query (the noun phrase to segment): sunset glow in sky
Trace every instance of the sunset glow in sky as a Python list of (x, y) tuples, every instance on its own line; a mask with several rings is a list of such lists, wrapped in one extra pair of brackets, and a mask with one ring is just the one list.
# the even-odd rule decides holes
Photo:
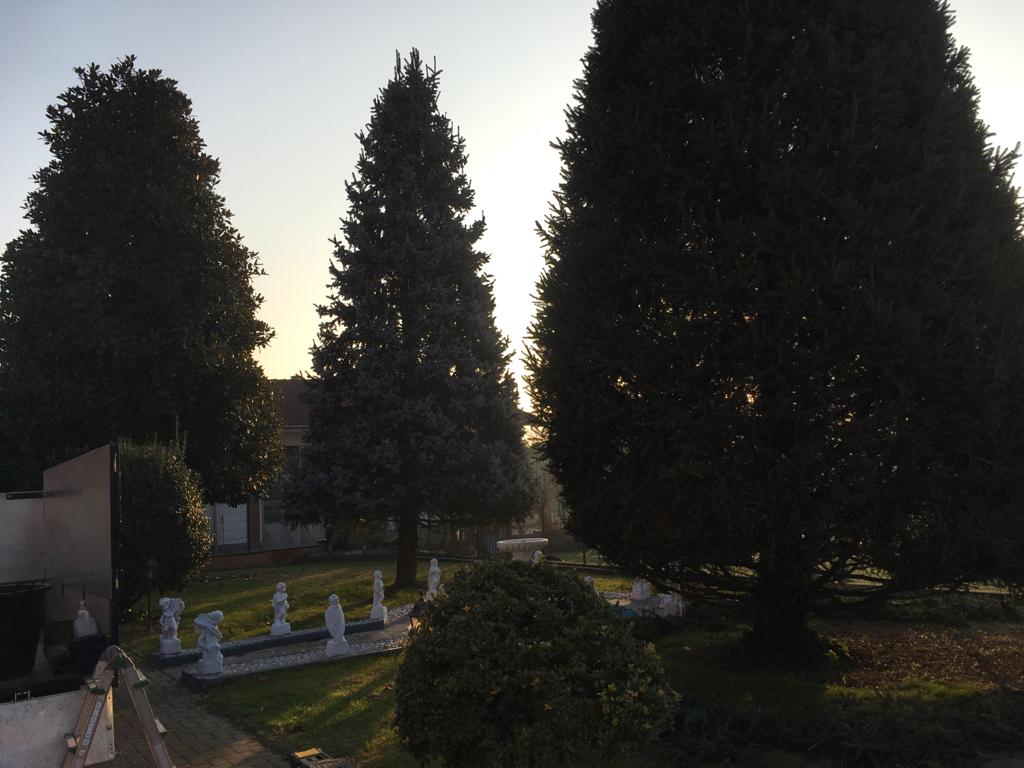
[[(209, 152), (221, 160), (220, 189), (248, 246), (258, 252), (267, 274), (256, 283), (266, 300), (260, 313), (277, 335), (258, 356), (270, 378), (284, 378), (309, 368), (309, 349), (317, 333), (316, 304), (325, 300), (331, 244), (346, 209), (343, 182), (351, 177), (359, 150), (354, 134), (368, 122), (373, 96), (392, 74), (396, 49), (405, 55), (413, 46), (442, 70), (440, 106), (467, 139), (468, 173), (489, 228), (480, 246), (491, 255), (499, 325), (518, 353), (533, 310), (531, 295), (542, 264), (542, 249), (533, 224), (544, 216), (559, 178), (559, 159), (549, 143), (564, 131), (564, 109), (571, 99), (573, 80), (582, 73), (580, 60), (591, 41), (589, 16), (594, 0), (519, 0), (513, 3), (472, 0), (363, 2), (344, 0), (287, 3), (251, 0), (227, 2), (5, 2), (0, 8), (0, 247), (24, 228), (22, 204), (32, 186), (31, 175), (50, 159), (38, 133), (46, 127), (45, 107), (76, 80), (71, 68), (95, 62), (104, 67), (131, 52), (142, 67), (162, 69), (190, 98)], [(971, 49), (973, 73), (982, 93), (981, 112), (999, 146), (1012, 146), (1024, 139), (1024, 53), (1018, 37), (1024, 26), (1024, 3), (1019, 0), (953, 0), (956, 40)]]

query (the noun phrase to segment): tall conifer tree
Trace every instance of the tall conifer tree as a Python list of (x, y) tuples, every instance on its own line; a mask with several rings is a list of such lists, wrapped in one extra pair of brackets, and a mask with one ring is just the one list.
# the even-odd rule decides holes
[(496, 331), (491, 279), (482, 272), (487, 256), (474, 248), (484, 229), (483, 221), (466, 222), (474, 197), (465, 173), (464, 141), (437, 108), (439, 71), (424, 65), (415, 49), (406, 62), (397, 61), (394, 76), (374, 101), (369, 127), (358, 136), (362, 148), (354, 180), (346, 185), (350, 209), (343, 223), (344, 240), (335, 242), (330, 299), (319, 311), (322, 318), (318, 342), (314, 347), (310, 399), (310, 423), (301, 472), (287, 496), (291, 510), (343, 526), (362, 519), (394, 519), (399, 531), (397, 584), (408, 586), (415, 582), (418, 525), (423, 514), (458, 524), (524, 517), (533, 497), (533, 482), (524, 457), (522, 423), (516, 403), (516, 386), (508, 368), (507, 341)]
[(207, 154), (187, 96), (158, 70), (140, 70), (129, 56), (104, 72), (96, 65), (75, 70), (80, 82), (63, 93), (47, 113), (51, 127), (42, 134), (54, 158), (38, 172), (25, 209), (31, 226), (5, 247), (0, 278), (0, 404), (3, 420), (0, 466), (6, 487), (39, 488), (43, 468), (120, 437), (172, 440), (184, 436), (187, 464), (199, 474), (209, 500), (238, 501), (267, 489), (280, 467), (279, 417), (272, 390), (252, 353), (267, 344), (272, 331), (255, 316), (263, 299), (253, 290), (252, 278), (261, 273), (256, 255), (244, 246), (217, 191), (219, 162)]
[(879, 598), (892, 591), (982, 579), (1024, 580), (1024, 333), (1022, 211), (1010, 181), (1015, 154), (990, 147), (964, 50), (950, 38), (951, 12), (937, 0), (877, 0), (725, 2), (718, 0), (600, 0), (593, 18), (595, 35), (561, 147), (565, 178), (545, 230), (549, 252), (533, 328), (532, 390), (552, 469), (565, 491), (573, 531), (611, 560), (662, 584), (678, 582), (688, 594), (746, 598), (756, 610), (754, 635), (765, 649), (800, 649), (809, 610), (836, 597)]

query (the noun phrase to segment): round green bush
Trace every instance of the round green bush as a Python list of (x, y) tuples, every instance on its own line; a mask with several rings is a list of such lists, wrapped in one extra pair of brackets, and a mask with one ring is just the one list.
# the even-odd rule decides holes
[(671, 717), (675, 696), (667, 685), (654, 648), (637, 642), (603, 599), (574, 574), (543, 565), (486, 562), (454, 575), (443, 597), (425, 606), (420, 626), (415, 628), (396, 682), (396, 723), (403, 745), (421, 764), (462, 768), (568, 766), (589, 765), (657, 735)]
[(154, 594), (179, 589), (205, 566), (212, 554), (213, 536), (205, 513), (201, 486), (197, 475), (187, 467), (178, 448), (159, 444), (139, 444), (122, 440), (119, 451), (121, 491), (118, 604), (123, 611), (129, 609), (147, 590), (147, 561), (152, 557), (158, 562), (151, 584)]

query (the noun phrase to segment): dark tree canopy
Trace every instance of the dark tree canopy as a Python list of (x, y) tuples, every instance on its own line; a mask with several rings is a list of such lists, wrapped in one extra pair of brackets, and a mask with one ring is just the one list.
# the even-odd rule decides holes
[(1022, 212), (1010, 180), (1016, 154), (991, 148), (964, 50), (951, 39), (949, 8), (935, 0), (771, 0), (760, 2), (600, 0), (593, 17), (595, 37), (560, 146), (564, 176), (544, 232), (549, 250), (532, 333), (532, 395), (553, 470), (571, 509), (571, 530), (611, 560), (663, 584), (678, 581), (689, 594), (749, 598), (759, 611), (754, 635), (768, 640), (798, 632), (813, 605), (846, 593), (853, 598), (981, 578), (1024, 582), (1024, 334)]
[(120, 436), (170, 441), (178, 430), (187, 437), (187, 463), (200, 474), (207, 498), (234, 502), (268, 487), (280, 464), (277, 406), (262, 370), (253, 360), (253, 351), (266, 345), (272, 333), (255, 315), (262, 301), (250, 281), (261, 272), (256, 255), (244, 246), (216, 189), (219, 163), (207, 154), (188, 98), (158, 70), (140, 70), (130, 56), (103, 72), (97, 65), (75, 70), (80, 80), (46, 110), (51, 126), (42, 135), (54, 158), (35, 175), (36, 186), (25, 204), (30, 227), (6, 246), (0, 283), (0, 398), (5, 416), (2, 470), (7, 486), (38, 487), (42, 468)]
[(507, 341), (496, 331), (491, 280), (483, 271), (487, 257), (474, 247), (484, 230), (484, 221), (465, 221), (473, 206), (473, 193), (465, 173), (464, 141), (437, 108), (439, 72), (423, 65), (415, 49), (375, 100), (368, 129), (358, 135), (362, 148), (354, 179), (346, 185), (350, 211), (343, 221), (344, 240), (335, 242), (328, 304), (318, 308), (323, 322), (313, 352), (314, 377), (310, 381), (310, 422), (302, 470), (285, 498), (293, 513), (343, 526), (359, 520), (394, 518), (399, 524), (399, 584), (414, 581), (416, 536), (421, 514), (459, 525), (525, 516), (534, 487), (524, 458), (522, 421), (518, 409), (515, 383), (508, 369)]

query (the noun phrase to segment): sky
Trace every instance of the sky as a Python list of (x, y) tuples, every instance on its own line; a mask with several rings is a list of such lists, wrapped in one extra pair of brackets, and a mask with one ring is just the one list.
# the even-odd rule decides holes
[[(275, 329), (275, 339), (256, 355), (270, 378), (285, 378), (310, 369), (309, 351), (318, 329), (317, 305), (326, 299), (331, 244), (347, 208), (343, 183), (351, 177), (359, 151), (355, 135), (368, 121), (373, 98), (393, 73), (396, 50), (406, 55), (413, 46), (442, 70), (440, 106), (466, 138), (469, 177), (488, 227), (479, 247), (490, 254), (498, 324), (514, 351), (513, 370), (521, 377), (524, 336), (533, 312), (532, 294), (544, 261), (535, 223), (544, 218), (559, 180), (560, 162), (550, 143), (564, 133), (564, 108), (572, 101), (573, 81), (582, 74), (581, 59), (591, 42), (590, 13), (595, 0), (387, 0), (338, 0), (282, 2), (259, 0), (94, 1), (74, 0), (0, 0), (0, 246), (26, 227), (22, 207), (34, 173), (50, 159), (38, 133), (46, 128), (45, 108), (76, 81), (73, 68), (95, 62), (104, 67), (131, 52), (143, 68), (159, 68), (189, 96), (209, 153), (221, 160), (221, 192), (248, 247), (258, 252), (267, 275), (255, 281), (265, 301), (259, 315)], [(955, 39), (972, 50), (972, 69), (981, 93), (981, 114), (998, 146), (1012, 146), (1024, 140), (1024, 49), (1018, 38), (1024, 23), (1023, 0), (952, 0)]]

